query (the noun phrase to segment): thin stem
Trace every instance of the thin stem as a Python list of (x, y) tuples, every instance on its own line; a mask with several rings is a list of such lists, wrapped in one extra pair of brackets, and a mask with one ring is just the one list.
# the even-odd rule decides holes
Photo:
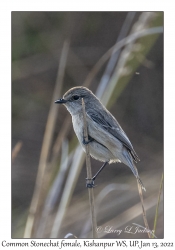
[(147, 230), (148, 236), (150, 239), (151, 237), (150, 231), (146, 215), (146, 212), (144, 206), (143, 197), (142, 188), (138, 180), (137, 181), (139, 194), (142, 206), (142, 211), (144, 223)]
[(156, 209), (154, 223), (154, 225), (153, 229), (154, 235), (151, 237), (154, 238), (156, 228), (158, 215), (158, 211), (160, 202), (160, 198), (163, 184), (163, 180), (164, 176), (162, 172), (162, 176), (160, 185), (158, 197)]
[[(90, 210), (91, 214), (92, 230), (92, 237), (94, 238), (98, 238), (97, 235), (96, 228), (97, 230), (97, 224), (95, 214), (95, 208), (94, 195), (93, 188), (88, 188), (89, 196)], [(86, 161), (87, 177), (88, 179), (92, 179), (91, 163), (90, 161), (89, 144), (86, 144), (85, 149), (86, 147)], [(82, 107), (83, 111), (84, 129), (84, 136), (85, 142), (88, 141), (88, 140), (87, 121), (86, 120), (85, 104), (83, 98), (82, 99)]]

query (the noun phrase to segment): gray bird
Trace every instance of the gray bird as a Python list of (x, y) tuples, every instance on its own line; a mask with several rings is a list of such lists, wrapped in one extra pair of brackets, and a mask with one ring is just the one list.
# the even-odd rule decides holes
[[(130, 141), (125, 133), (117, 121), (114, 117), (104, 106), (96, 96), (88, 89), (81, 86), (72, 88), (65, 93), (62, 99), (55, 101), (55, 103), (64, 105), (70, 113), (72, 117), (72, 121), (74, 130), (81, 145), (85, 152), (85, 144), (89, 142), (89, 151), (91, 156), (97, 160), (104, 162), (103, 165), (92, 179), (90, 184), (89, 182), (86, 187), (94, 187), (94, 182), (97, 176), (108, 163), (122, 162), (130, 168), (142, 187), (146, 192), (146, 190), (140, 178), (139, 177), (137, 169), (134, 163), (140, 160), (134, 149)], [(88, 133), (88, 142), (85, 142), (84, 137), (84, 128), (82, 105), (82, 98), (84, 99), (86, 114)]]

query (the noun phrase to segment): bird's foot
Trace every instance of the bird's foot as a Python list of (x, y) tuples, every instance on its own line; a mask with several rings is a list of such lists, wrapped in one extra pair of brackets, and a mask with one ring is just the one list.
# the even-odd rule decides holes
[(94, 188), (96, 186), (98, 186), (94, 184), (95, 179), (91, 178), (93, 179), (86, 178), (86, 187), (89, 188)]

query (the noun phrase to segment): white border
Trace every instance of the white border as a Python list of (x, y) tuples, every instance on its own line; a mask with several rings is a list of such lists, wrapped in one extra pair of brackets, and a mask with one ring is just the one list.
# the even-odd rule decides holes
[(165, 25), (164, 41), (165, 41), (164, 51), (165, 59), (165, 68), (164, 95), (164, 120), (165, 130), (164, 139), (165, 147), (164, 151), (165, 155), (164, 161), (165, 175), (165, 197), (164, 201), (165, 217), (165, 241), (174, 241), (174, 235), (175, 213), (174, 205), (175, 175), (175, 161), (174, 157), (175, 153), (175, 142), (174, 138), (175, 122), (175, 109), (174, 105), (175, 93), (174, 89), (175, 83), (175, 79), (174, 75), (175, 69), (175, 57), (174, 53), (175, 49), (175, 26), (174, 1), (170, 0), (165, 2), (163, 1), (156, 2), (152, 1), (142, 1), (142, 5), (139, 1), (97, 1), (93, 0), (85, 1), (47, 1), (23, 1), (1, 1), (0, 28), (0, 54), (1, 58), (0, 71), (0, 122), (0, 151), (1, 155), (0, 160), (0, 195), (1, 199), (0, 204), (0, 241), (7, 238), (10, 242), (11, 234), (11, 152), (11, 11), (83, 11), (164, 11)]

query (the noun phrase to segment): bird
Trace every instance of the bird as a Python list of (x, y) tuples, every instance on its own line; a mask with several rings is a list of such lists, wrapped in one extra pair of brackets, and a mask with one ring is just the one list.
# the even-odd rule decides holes
[[(141, 186), (144, 191), (146, 190), (139, 176), (138, 171), (135, 165), (140, 160), (131, 143), (129, 139), (124, 131), (116, 119), (106, 108), (97, 97), (93, 94), (91, 90), (83, 86), (78, 86), (70, 89), (64, 94), (62, 98), (55, 101), (56, 104), (63, 104), (68, 110), (72, 117), (72, 122), (75, 133), (84, 151), (87, 143), (89, 144), (89, 152), (91, 157), (99, 161), (103, 162), (103, 165), (86, 186), (90, 188), (95, 187), (94, 182), (96, 178), (99, 174), (104, 168), (107, 164), (116, 163), (123, 163), (129, 167)], [(85, 104), (85, 110), (87, 123), (88, 137), (88, 141), (85, 141), (84, 134), (84, 125), (82, 103), (82, 97)]]

